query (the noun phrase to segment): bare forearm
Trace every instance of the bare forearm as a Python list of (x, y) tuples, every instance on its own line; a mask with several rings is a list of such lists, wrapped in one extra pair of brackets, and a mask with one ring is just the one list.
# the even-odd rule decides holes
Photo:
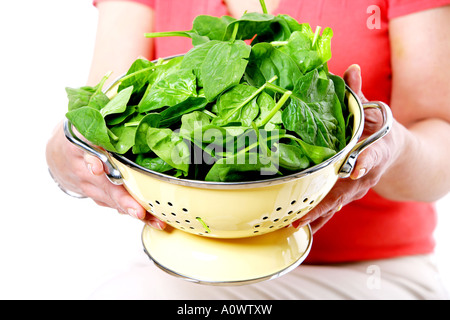
[(396, 122), (393, 129), (397, 131), (396, 137), (402, 137), (395, 142), (396, 146), (396, 152), (393, 158), (393, 162), (374, 189), (378, 193), (384, 197), (394, 200), (401, 201), (422, 201), (429, 202), (437, 200), (450, 191), (450, 168), (449, 164), (450, 154), (450, 124), (443, 120), (439, 119), (428, 119), (416, 123), (407, 128)]
[(137, 3), (131, 2), (112, 1), (99, 3), (98, 7), (99, 13), (99, 20), (97, 30), (97, 35), (95, 47), (90, 74), (89, 73), (88, 85), (96, 85), (106, 73), (113, 72), (110, 80), (115, 79), (128, 70), (134, 60), (141, 56), (151, 59), (153, 44), (152, 39), (145, 39), (144, 33), (153, 31), (153, 18), (154, 14), (152, 9), (146, 6)]

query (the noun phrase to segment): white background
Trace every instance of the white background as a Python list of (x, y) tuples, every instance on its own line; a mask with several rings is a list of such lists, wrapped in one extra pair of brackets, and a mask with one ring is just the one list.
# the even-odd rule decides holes
[[(64, 88), (82, 86), (86, 81), (94, 45), (97, 13), (90, 0), (24, 0), (20, 1), (1, 1), (0, 6), (0, 33), (2, 44), (0, 52), (0, 178), (2, 183), (0, 217), (0, 299), (86, 299), (95, 288), (114, 275), (121, 272), (144, 255), (140, 241), (141, 223), (110, 209), (97, 207), (91, 200), (77, 200), (64, 195), (49, 177), (45, 160), (45, 144), (56, 123), (63, 118), (67, 104)], [(450, 231), (450, 196), (438, 203), (440, 222), (436, 235), (438, 244), (436, 257), (446, 283), (450, 285)]]

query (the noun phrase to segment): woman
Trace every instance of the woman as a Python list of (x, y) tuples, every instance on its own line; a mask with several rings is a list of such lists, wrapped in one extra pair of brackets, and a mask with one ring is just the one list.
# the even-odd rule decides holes
[[(212, 289), (178, 282), (179, 280), (157, 277), (144, 270), (133, 275), (137, 285), (147, 284), (148, 291), (141, 292), (144, 297), (159, 298), (178, 297), (173, 290), (151, 290), (152, 287), (176, 288), (180, 298), (184, 292), (191, 292), (189, 297), (224, 298), (236, 297), (291, 298), (412, 298), (443, 298), (444, 294), (439, 283), (433, 280), (434, 270), (428, 259), (434, 247), (432, 234), (436, 223), (436, 214), (432, 203), (450, 191), (450, 170), (448, 166), (450, 133), (450, 91), (445, 72), (450, 66), (450, 38), (446, 30), (450, 30), (450, 0), (416, 1), (395, 0), (331, 1), (265, 0), (270, 12), (288, 14), (300, 21), (333, 29), (332, 58), (329, 64), (330, 71), (343, 76), (351, 88), (363, 99), (384, 101), (391, 106), (395, 120), (390, 134), (366, 150), (359, 158), (351, 178), (340, 180), (326, 198), (311, 212), (299, 221), (300, 226), (310, 224), (315, 232), (314, 245), (305, 265), (279, 280), (235, 289)], [(190, 39), (143, 39), (143, 33), (154, 31), (189, 30), (194, 17), (200, 14), (241, 16), (244, 11), (260, 11), (259, 0), (193, 0), (138, 0), (120, 1), (105, 0), (95, 2), (100, 12), (96, 46), (89, 81), (94, 86), (109, 69), (117, 74), (124, 72), (139, 55), (150, 59), (183, 53), (190, 49)], [(151, 216), (122, 187), (112, 185), (103, 174), (103, 167), (97, 159), (84, 154), (67, 142), (59, 125), (48, 144), (47, 157), (50, 170), (63, 189), (91, 198), (100, 205), (112, 207), (160, 229), (165, 227), (164, 223)], [(372, 291), (367, 284), (369, 266), (378, 266), (384, 286)], [(379, 114), (367, 113), (367, 132), (375, 129)], [(400, 274), (403, 285), (395, 285)]]

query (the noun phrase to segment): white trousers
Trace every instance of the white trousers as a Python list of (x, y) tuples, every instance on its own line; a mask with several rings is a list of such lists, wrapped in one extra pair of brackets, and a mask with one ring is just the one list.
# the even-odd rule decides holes
[(103, 299), (182, 300), (303, 300), (370, 299), (402, 300), (417, 299), (448, 299), (448, 294), (440, 281), (436, 266), (432, 261), (432, 257), (427, 255), (420, 255), (389, 259), (368, 261), (344, 264), (320, 266), (302, 265), (293, 271), (277, 279), (244, 286), (214, 286), (195, 284), (169, 275), (155, 266), (149, 261), (145, 260), (124, 273), (112, 279), (103, 285), (92, 295), (91, 299)]

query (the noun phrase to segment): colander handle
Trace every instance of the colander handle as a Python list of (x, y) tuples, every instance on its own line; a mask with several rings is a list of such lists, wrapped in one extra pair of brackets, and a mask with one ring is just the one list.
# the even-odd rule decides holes
[(374, 108), (380, 110), (383, 120), (382, 127), (378, 131), (367, 138), (357, 143), (350, 153), (345, 162), (340, 169), (339, 173), (339, 177), (344, 178), (348, 178), (351, 174), (354, 168), (357, 159), (360, 154), (368, 147), (377, 141), (385, 136), (390, 130), (392, 126), (393, 120), (393, 116), (391, 111), (388, 105), (382, 102), (378, 101), (373, 101), (371, 102), (363, 103), (363, 109), (369, 109)]
[(108, 155), (103, 151), (96, 147), (90, 145), (85, 142), (75, 135), (72, 128), (72, 124), (66, 119), (63, 126), (64, 132), (67, 139), (76, 146), (86, 152), (98, 158), (103, 164), (105, 173), (107, 177), (113, 184), (118, 185), (123, 184), (122, 176), (119, 170), (114, 166), (110, 160)]

